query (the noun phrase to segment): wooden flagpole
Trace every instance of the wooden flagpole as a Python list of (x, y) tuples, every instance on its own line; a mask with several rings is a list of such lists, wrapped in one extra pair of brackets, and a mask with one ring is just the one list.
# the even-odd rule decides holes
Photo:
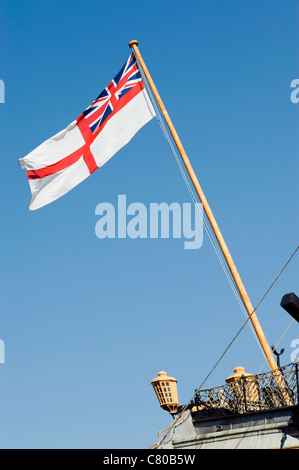
[[(239, 274), (215, 219), (205, 196), (191, 165), (181, 142), (162, 101), (151, 77), (138, 49), (138, 41), (134, 40), (129, 43), (130, 47), (134, 52), (142, 68), (150, 87), (162, 113), (169, 130), (178, 149), (184, 164), (204, 209), (217, 240), (231, 273), (253, 326), (257, 336), (268, 362), (271, 369), (273, 370), (277, 369), (277, 365), (271, 349), (268, 343), (258, 320)], [(279, 374), (277, 370), (276, 375)]]

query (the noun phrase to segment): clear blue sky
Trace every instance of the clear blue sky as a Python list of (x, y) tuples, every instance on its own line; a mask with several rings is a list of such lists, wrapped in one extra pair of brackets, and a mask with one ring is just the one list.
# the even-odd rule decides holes
[[(152, 120), (107, 164), (63, 198), (35, 212), (27, 211), (30, 195), (26, 174), (18, 165), (18, 160), (75, 119), (113, 78), (129, 55), (128, 41), (138, 38), (140, 49), (195, 170), (254, 305), (255, 306), (298, 244), (298, 105), (290, 101), (290, 82), (298, 77), (298, 1), (177, 1), (125, 2), (35, 0), (1, 1), (1, 77), (6, 87), (5, 104), (0, 104), (1, 136), (1, 299), (0, 338), (5, 342), (5, 364), (0, 364), (0, 448), (144, 448), (157, 442), (157, 431), (171, 423), (171, 417), (160, 409), (150, 383), (160, 369), (177, 378), (180, 404), (188, 401), (245, 320), (206, 235), (200, 250), (185, 250), (180, 239), (100, 240), (95, 236), (95, 206), (101, 202), (116, 203), (118, 194), (126, 194), (128, 202), (190, 202), (189, 195), (157, 122)], [(282, 295), (292, 291), (298, 294), (298, 253), (258, 309), (258, 317), (270, 344), (276, 344), (292, 319), (279, 305)], [(222, 385), (235, 366), (242, 365), (249, 372), (258, 373), (265, 360), (248, 325), (206, 383), (206, 387)], [(299, 338), (299, 323), (293, 323), (278, 348), (285, 347), (282, 364), (290, 363), (292, 339)]]

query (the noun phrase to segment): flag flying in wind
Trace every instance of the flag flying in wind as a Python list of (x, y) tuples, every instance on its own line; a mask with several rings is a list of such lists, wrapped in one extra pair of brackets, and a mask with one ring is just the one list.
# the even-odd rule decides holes
[(44, 142), (30, 153), (18, 161), (22, 168), (26, 169), (32, 196), (29, 207), (30, 210), (35, 210), (61, 197), (85, 179), (98, 168), (103, 165), (135, 135), (138, 131), (142, 127), (156, 115), (143, 83), (134, 55), (132, 53), (120, 71), (98, 97), (77, 119), (68, 125), (68, 127)]

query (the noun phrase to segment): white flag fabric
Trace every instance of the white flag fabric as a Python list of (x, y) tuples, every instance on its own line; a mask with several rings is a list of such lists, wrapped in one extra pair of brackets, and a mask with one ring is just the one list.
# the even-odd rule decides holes
[(148, 96), (133, 53), (120, 71), (98, 97), (82, 114), (65, 129), (49, 139), (23, 158), (19, 159), (19, 163), (23, 169), (26, 169), (32, 196), (29, 207), (30, 210), (35, 210), (61, 197), (85, 179), (97, 169), (103, 165), (119, 150), (128, 143), (137, 132), (142, 127), (155, 116), (155, 112)]

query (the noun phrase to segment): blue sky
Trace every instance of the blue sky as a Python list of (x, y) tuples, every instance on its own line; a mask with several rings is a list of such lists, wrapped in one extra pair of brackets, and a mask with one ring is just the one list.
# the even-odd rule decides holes
[[(206, 235), (200, 250), (185, 250), (181, 239), (98, 239), (95, 234), (95, 207), (103, 201), (117, 205), (117, 195), (126, 194), (128, 203), (191, 202), (172, 155), (157, 122), (153, 119), (108, 163), (63, 198), (39, 210), (28, 212), (30, 193), (26, 175), (18, 165), (18, 160), (75, 119), (113, 78), (129, 55), (128, 41), (137, 38), (141, 52), (180, 137), (237, 266), (253, 304), (255, 306), (298, 244), (298, 105), (290, 101), (290, 82), (298, 77), (298, 1), (155, 1), (132, 3), (92, 1), (1, 1), (1, 78), (5, 83), (5, 104), (0, 104), (2, 181), (1, 188), (1, 293), (0, 337), (5, 344), (5, 364), (0, 364), (0, 448), (144, 448), (157, 442), (157, 431), (171, 423), (171, 417), (160, 409), (150, 383), (160, 369), (177, 378), (180, 404), (188, 401), (245, 320)], [(259, 307), (257, 314), (270, 345), (277, 342), (292, 320), (279, 305), (283, 294), (298, 291), (298, 253)], [(247, 325), (204, 386), (220, 386), (237, 365), (244, 366), (248, 372), (258, 373), (265, 360), (248, 325)], [(299, 337), (298, 325), (294, 321), (277, 349), (285, 347), (282, 364), (291, 362), (291, 341)]]

